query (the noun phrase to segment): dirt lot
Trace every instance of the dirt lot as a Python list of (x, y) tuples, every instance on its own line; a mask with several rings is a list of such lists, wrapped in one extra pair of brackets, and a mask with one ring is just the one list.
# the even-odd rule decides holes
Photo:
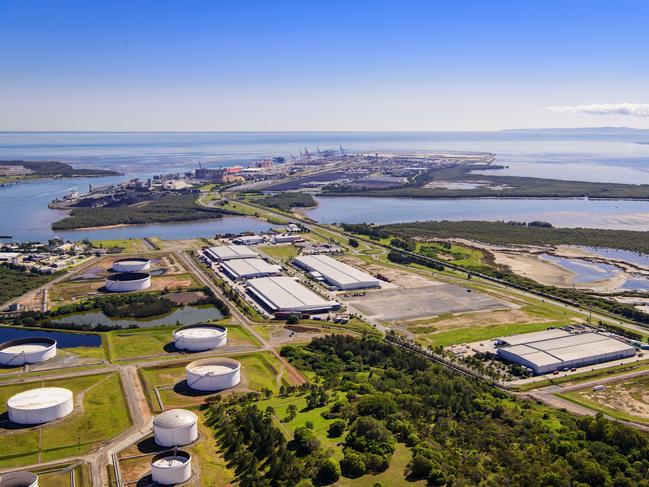
[(436, 316), (447, 313), (459, 313), (463, 312), (491, 310), (507, 308), (506, 304), (487, 295), (475, 292), (469, 292), (465, 289), (456, 285), (439, 283), (436, 285), (422, 286), (410, 288), (390, 289), (368, 292), (363, 296), (351, 297), (347, 302), (364, 314), (384, 322), (393, 322), (403, 320), (410, 320)]
[(578, 393), (590, 400), (598, 403), (606, 407), (624, 412), (631, 415), (649, 419), (649, 376), (645, 376), (624, 382), (609, 383), (603, 391), (595, 391), (589, 390)]
[(510, 310), (503, 310), (473, 313), (468, 313), (446, 317), (441, 317), (431, 320), (421, 320), (399, 323), (408, 327), (408, 329), (416, 333), (421, 329), (429, 328), (433, 324), (437, 332), (455, 329), (474, 327), (490, 327), (495, 325), (508, 324), (522, 324), (531, 323), (554, 322), (549, 318), (542, 318), (528, 313), (520, 309), (512, 309)]
[(406, 288), (429, 287), (435, 285), (443, 285), (443, 283), (430, 279), (424, 277), (414, 273), (399, 269), (384, 266), (378, 263), (369, 263), (357, 257), (348, 255), (338, 257), (340, 260), (352, 266), (360, 268), (373, 275), (380, 274), (386, 277), (390, 280), (391, 287)]

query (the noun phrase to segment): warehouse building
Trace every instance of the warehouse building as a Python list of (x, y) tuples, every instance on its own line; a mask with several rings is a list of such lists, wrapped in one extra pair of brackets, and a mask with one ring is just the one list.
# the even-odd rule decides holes
[(564, 330), (547, 330), (546, 332), (532, 333), (528, 335), (518, 335), (496, 339), (497, 343), (507, 344), (497, 349), (497, 354), (507, 360), (529, 368), (536, 375), (546, 374), (559, 370), (582, 367), (605, 362), (622, 359), (635, 356), (636, 351), (635, 347), (611, 337), (597, 333), (570, 334), (564, 331), (565, 335), (557, 332)]
[(304, 286), (291, 277), (281, 276), (252, 279), (247, 282), (247, 292), (270, 311), (275, 314), (290, 313), (323, 313), (340, 307), (339, 303), (326, 300)]
[(240, 245), (256, 245), (264, 243), (265, 239), (262, 235), (247, 235), (245, 236), (239, 236), (233, 240), (234, 243)]
[(240, 245), (224, 245), (222, 246), (210, 247), (205, 252), (207, 257), (214, 261), (225, 261), (235, 259), (246, 259), (259, 257), (259, 255), (253, 250), (246, 246)]
[(297, 257), (292, 261), (297, 266), (309, 272), (318, 271), (327, 283), (341, 290), (348, 290), (380, 287), (380, 283), (379, 279), (331, 257), (324, 255), (306, 255)]
[(281, 273), (281, 266), (270, 264), (262, 259), (260, 258), (254, 258), (252, 259), (234, 259), (222, 262), (221, 267), (226, 274), (234, 280), (239, 281), (239, 280), (248, 279), (278, 275)]

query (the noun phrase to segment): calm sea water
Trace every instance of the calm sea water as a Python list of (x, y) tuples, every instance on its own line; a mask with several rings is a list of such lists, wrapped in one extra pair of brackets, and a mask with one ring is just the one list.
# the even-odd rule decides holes
[[(608, 129), (604, 130), (572, 130), (508, 131), (489, 133), (451, 132), (373, 133), (186, 133), (0, 133), (0, 159), (59, 160), (77, 165), (114, 169), (126, 174), (122, 177), (38, 181), (0, 189), (0, 234), (13, 235), (16, 240), (43, 240), (54, 235), (50, 228), (52, 222), (61, 218), (63, 213), (47, 209), (49, 201), (72, 190), (86, 191), (88, 184), (108, 184), (132, 177), (147, 177), (157, 173), (181, 172), (197, 167), (199, 161), (211, 167), (235, 163), (245, 164), (263, 157), (296, 154), (305, 148), (311, 151), (342, 146), (348, 151), (394, 152), (405, 151), (481, 151), (497, 153), (497, 162), (510, 167), (500, 174), (517, 174), (544, 177), (638, 184), (649, 183), (649, 145), (637, 143), (649, 141), (649, 131)], [(253, 219), (224, 220), (195, 227), (191, 224), (147, 225), (127, 230), (119, 229), (60, 233), (65, 238), (119, 238), (123, 236), (155, 236), (174, 238), (261, 229)], [(603, 223), (593, 217), (602, 207), (585, 202), (582, 209), (586, 213), (573, 215), (571, 226), (580, 226), (579, 221), (584, 218), (584, 226), (604, 226), (610, 228), (640, 228), (649, 221), (649, 204), (629, 205), (624, 202), (610, 203)], [(360, 210), (366, 215), (364, 220), (380, 222), (383, 217), (372, 208), (378, 207), (390, 215), (390, 221), (442, 218), (449, 203), (438, 202), (423, 213), (414, 206), (362, 200)], [(521, 201), (506, 201), (496, 207), (471, 200), (453, 201), (455, 219), (519, 219)], [(315, 217), (335, 221), (346, 219), (350, 208), (348, 203), (341, 207), (328, 205)], [(574, 203), (558, 202), (551, 207), (566, 219)], [(616, 204), (621, 218), (616, 223)]]

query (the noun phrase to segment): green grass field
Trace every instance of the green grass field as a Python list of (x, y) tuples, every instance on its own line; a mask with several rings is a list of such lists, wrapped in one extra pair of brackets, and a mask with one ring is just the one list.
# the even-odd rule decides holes
[(19, 392), (39, 387), (64, 387), (70, 389), (76, 397), (83, 393), (83, 411), (76, 410), (69, 416), (53, 423), (26, 429), (10, 430), (4, 429), (1, 434), (5, 440), (0, 445), (0, 467), (15, 467), (33, 463), (50, 461), (75, 455), (85, 454), (98, 444), (111, 438), (128, 428), (132, 423), (118, 373), (111, 373), (44, 381), (39, 381), (0, 387), (0, 403), (5, 404), (8, 398)]
[[(172, 343), (173, 339), (172, 334), (176, 326), (164, 326), (166, 327), (144, 328), (129, 330), (115, 330), (107, 333), (106, 336), (110, 352), (111, 360), (125, 360), (140, 357), (153, 357), (162, 358), (166, 355), (170, 358), (176, 358), (173, 354), (169, 353), (164, 350), (165, 345)], [(226, 326), (228, 333), (228, 346), (232, 347), (247, 346), (258, 346), (259, 344), (245, 329), (238, 325), (231, 325), (224, 323), (218, 323)]]
[(277, 259), (281, 261), (287, 261), (298, 255), (299, 251), (297, 247), (290, 245), (272, 245), (270, 246), (265, 246), (259, 247), (260, 250), (269, 256), (273, 258)]
[[(186, 360), (162, 366), (140, 368), (140, 375), (143, 380), (146, 395), (153, 409), (159, 412), (160, 408), (155, 393), (155, 388), (157, 387), (165, 408), (178, 407), (188, 407), (200, 405), (207, 396), (203, 395), (184, 394), (185, 389), (184, 382), (186, 376), (185, 367), (192, 360)], [(241, 362), (241, 384), (234, 390), (247, 391), (259, 391), (265, 387), (277, 393), (282, 384), (287, 385), (291, 384), (288, 377), (284, 375), (281, 364), (275, 356), (267, 352), (255, 352), (237, 355), (233, 353), (230, 357)]]

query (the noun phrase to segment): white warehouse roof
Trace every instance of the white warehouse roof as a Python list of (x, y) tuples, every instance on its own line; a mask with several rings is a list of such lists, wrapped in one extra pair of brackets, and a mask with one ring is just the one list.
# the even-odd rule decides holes
[(326, 300), (304, 286), (291, 277), (283, 276), (277, 277), (267, 277), (248, 280), (248, 290), (268, 307), (272, 312), (283, 311), (309, 312), (320, 311), (326, 311), (338, 306), (338, 303)]
[(254, 258), (258, 257), (257, 253), (248, 247), (243, 245), (224, 245), (222, 246), (210, 247), (207, 251), (215, 260), (222, 261), (233, 259)]
[[(498, 354), (509, 360), (529, 367), (537, 374), (545, 373), (564, 368), (580, 367), (628, 357), (635, 355), (635, 347), (608, 336), (595, 333), (584, 333), (539, 340), (532, 337), (526, 341), (512, 346), (498, 348)], [(527, 335), (520, 335), (521, 339)], [(539, 335), (533, 333), (529, 335)]]
[(325, 255), (308, 255), (304, 256), (299, 256), (294, 259), (295, 264), (309, 271), (317, 271), (324, 277), (326, 281), (340, 289), (353, 289), (375, 287), (380, 287), (380, 281), (369, 274), (333, 258)]
[(280, 273), (281, 267), (276, 265), (272, 265), (260, 258), (254, 258), (250, 259), (234, 259), (223, 262), (222, 266), (226, 272), (230, 274), (235, 279), (245, 279), (257, 277), (261, 277), (278, 274)]

